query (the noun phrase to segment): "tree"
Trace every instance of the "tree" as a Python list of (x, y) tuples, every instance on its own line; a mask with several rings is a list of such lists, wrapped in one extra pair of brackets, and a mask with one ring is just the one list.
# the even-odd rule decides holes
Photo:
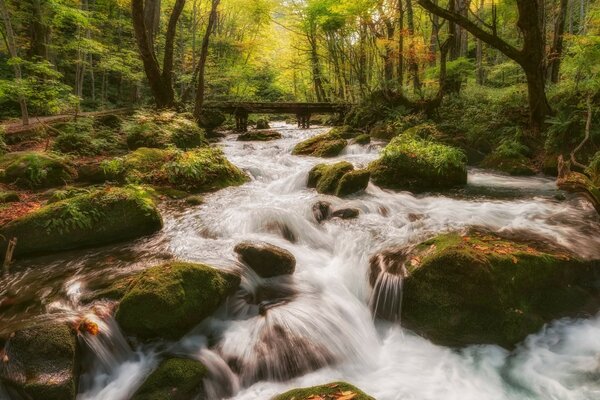
[(540, 13), (540, 5), (538, 0), (517, 0), (518, 18), (516, 24), (523, 37), (523, 45), (521, 49), (517, 48), (498, 36), (495, 21), (489, 26), (483, 26), (472, 21), (468, 17), (456, 11), (440, 7), (428, 0), (417, 0), (420, 5), (428, 11), (462, 27), (477, 38), (498, 50), (521, 66), (525, 73), (527, 82), (530, 122), (534, 132), (538, 133), (542, 130), (546, 116), (551, 113), (551, 108), (548, 103), (545, 88), (546, 81), (545, 68), (545, 56), (543, 35), (539, 17)]
[(174, 41), (176, 33), (177, 24), (185, 5), (185, 0), (176, 0), (169, 21), (166, 34), (165, 41), (163, 65), (161, 70), (153, 43), (154, 43), (154, 27), (149, 26), (147, 21), (152, 19), (147, 17), (148, 13), (147, 7), (156, 7), (156, 0), (132, 0), (131, 5), (133, 24), (136, 39), (147, 79), (155, 100), (157, 107), (162, 108), (169, 108), (175, 106), (175, 94), (173, 86), (173, 65)]
[[(2, 16), (5, 28), (6, 42), (10, 56), (15, 60), (13, 65), (15, 77), (17, 84), (22, 80), (22, 73), (20, 63), (17, 61), (18, 57), (17, 46), (10, 16), (4, 0), (0, 0), (0, 13)], [(29, 114), (26, 99), (20, 94), (19, 101), (23, 125), (29, 125)]]
[(212, 0), (211, 9), (205, 34), (202, 43), (199, 62), (198, 63), (198, 83), (196, 93), (194, 112), (194, 116), (197, 121), (200, 121), (203, 109), (205, 85), (205, 72), (211, 33), (212, 35), (217, 18), (217, 9), (221, 0)]

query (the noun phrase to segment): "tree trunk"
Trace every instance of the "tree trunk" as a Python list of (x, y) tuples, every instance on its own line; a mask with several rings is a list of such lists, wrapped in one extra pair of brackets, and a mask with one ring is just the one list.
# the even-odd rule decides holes
[(539, 16), (539, 0), (521, 0), (517, 1), (518, 13), (517, 25), (523, 36), (523, 47), (519, 50), (499, 37), (494, 30), (490, 32), (479, 26), (459, 13), (450, 9), (448, 10), (435, 5), (431, 0), (418, 0), (419, 4), (427, 10), (461, 26), (482, 41), (497, 49), (505, 55), (519, 64), (524, 71), (527, 78), (528, 90), (528, 98), (531, 126), (534, 134), (539, 134), (543, 128), (546, 116), (552, 112), (547, 100), (545, 90), (544, 48)]
[(216, 21), (218, 16), (217, 11), (220, 1), (221, 0), (212, 0), (211, 10), (205, 34), (202, 42), (198, 67), (198, 83), (196, 91), (194, 114), (195, 119), (199, 122), (202, 114), (203, 108), (205, 88), (205, 71), (209, 48), (210, 36), (213, 32)]
[[(0, 0), (0, 12), (4, 21), (6, 37), (8, 49), (11, 58), (16, 58), (18, 55), (16, 41), (9, 13), (4, 0)], [(23, 125), (29, 125), (29, 115), (26, 100), (20, 95), (19, 100)], [(20, 65), (16, 63), (14, 66), (15, 79), (17, 83), (20, 83), (22, 79), (22, 73)]]
[(400, 93), (404, 92), (403, 91), (404, 85), (404, 13), (403, 0), (398, 0), (398, 30), (399, 34), (398, 43), (398, 54), (397, 75), (397, 79)]
[(419, 76), (419, 68), (418, 63), (416, 57), (416, 53), (414, 43), (414, 18), (412, 4), (412, 0), (406, 0), (406, 8), (408, 28), (408, 33), (410, 37), (409, 52), (409, 68), (412, 76), (413, 82), (413, 88), (415, 92), (419, 92), (421, 89), (421, 84)]
[[(484, 84), (483, 56), (483, 41), (477, 37), (476, 42), (476, 50), (477, 72), (477, 82), (480, 86)], [(477, 13), (479, 18), (482, 18), (483, 14), (484, 0), (480, 0), (478, 11)]]
[(548, 67), (548, 77), (552, 83), (558, 83), (559, 80), (560, 66), (563, 48), (563, 39), (566, 22), (567, 11), (568, 9), (569, 0), (560, 0), (560, 5), (558, 13), (556, 17), (552, 48), (550, 52)]

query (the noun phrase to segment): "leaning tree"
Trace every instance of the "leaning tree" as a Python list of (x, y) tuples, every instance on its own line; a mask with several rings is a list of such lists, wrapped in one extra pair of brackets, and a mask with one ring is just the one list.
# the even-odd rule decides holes
[(520, 0), (516, 1), (518, 16), (516, 25), (522, 35), (522, 45), (519, 49), (498, 36), (495, 19), (491, 24), (487, 24), (480, 20), (476, 21), (469, 19), (469, 15), (456, 11), (454, 0), (449, 0), (449, 5), (447, 9), (437, 5), (435, 1), (425, 0), (417, 0), (422, 7), (433, 14), (445, 19), (462, 27), (477, 38), (495, 48), (514, 61), (523, 69), (527, 81), (530, 121), (534, 132), (539, 133), (547, 116), (551, 113), (551, 108), (548, 103), (545, 88), (546, 83), (544, 42), (540, 14), (542, 12), (540, 0)]

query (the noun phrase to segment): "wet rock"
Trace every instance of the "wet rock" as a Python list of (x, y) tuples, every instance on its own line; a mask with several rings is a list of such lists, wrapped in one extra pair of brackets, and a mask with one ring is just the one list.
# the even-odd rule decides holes
[(51, 322), (41, 326), (18, 331), (12, 335), (5, 346), (5, 361), (0, 369), (0, 377), (9, 390), (22, 398), (36, 400), (64, 400), (75, 399), (77, 390), (77, 334), (65, 323)]
[(241, 261), (248, 265), (252, 269), (261, 277), (266, 278), (282, 275), (286, 275), (293, 274), (295, 269), (296, 261), (294, 257), (289, 251), (264, 242), (243, 242), (236, 245), (234, 250), (239, 256)]
[(332, 218), (349, 219), (353, 219), (358, 217), (360, 213), (360, 210), (355, 208), (341, 208), (343, 209), (338, 209), (332, 212), (331, 216)]
[(186, 203), (193, 206), (200, 205), (204, 203), (204, 199), (202, 196), (194, 195), (192, 196), (186, 197), (185, 200)]
[(320, 223), (330, 218), (331, 214), (331, 203), (323, 201), (319, 201), (313, 205), (312, 210), (314, 216), (317, 222)]
[(123, 188), (109, 187), (95, 190), (52, 203), (12, 221), (0, 229), (0, 255), (6, 251), (7, 241), (16, 236), (18, 243), (14, 252), (14, 256), (25, 256), (42, 253), (48, 253), (85, 247), (98, 246), (110, 243), (132, 239), (154, 233), (162, 228), (162, 222), (159, 212), (147, 192), (139, 188)]
[(251, 131), (245, 133), (239, 134), (237, 140), (240, 141), (268, 141), (281, 139), (282, 135), (278, 132), (274, 131)]
[(371, 136), (367, 134), (360, 134), (354, 138), (354, 142), (357, 144), (363, 145), (370, 144), (371, 140)]
[(31, 189), (46, 188), (61, 186), (74, 180), (78, 173), (68, 161), (52, 153), (36, 152), (15, 152), (6, 154), (0, 158), (0, 182), (17, 185), (18, 187)]
[(264, 119), (265, 118), (261, 118), (256, 121), (256, 126), (255, 128), (259, 130), (263, 130), (270, 129), (270, 124), (269, 126), (268, 120)]
[(347, 145), (347, 140), (342, 138), (341, 136), (334, 131), (330, 131), (330, 132), (312, 137), (296, 145), (292, 152), (293, 155), (303, 155), (319, 157), (334, 157), (340, 154)]
[(354, 170), (353, 165), (345, 161), (332, 164), (317, 164), (309, 173), (307, 186), (316, 188), (317, 192), (324, 194), (329, 194), (341, 197), (356, 193), (365, 189), (368, 184), (370, 176), (370, 172), (365, 170)]
[(172, 262), (153, 267), (143, 272), (135, 282), (129, 287), (116, 312), (115, 318), (125, 332), (142, 339), (162, 338), (169, 339), (178, 339), (211, 314), (237, 289), (240, 283), (240, 277), (236, 275), (222, 271), (206, 265), (183, 262)]
[(264, 230), (267, 232), (279, 235), (291, 243), (296, 243), (298, 239), (296, 234), (289, 225), (281, 221), (272, 221), (264, 224)]
[(484, 158), (480, 165), (482, 167), (501, 171), (513, 176), (531, 176), (537, 174), (531, 160), (522, 155), (513, 155), (508, 157), (502, 154), (494, 152)]
[(375, 399), (354, 386), (345, 382), (335, 382), (318, 386), (296, 389), (294, 389), (274, 397), (273, 400), (300, 400), (323, 399), (341, 399), (343, 398), (355, 400), (375, 400)]
[(384, 188), (400, 190), (421, 191), (445, 189), (466, 184), (467, 180), (466, 157), (461, 150), (426, 139), (421, 138), (417, 133), (409, 134), (405, 133), (394, 138), (383, 150), (380, 158), (369, 165), (372, 180), (376, 184)]
[(300, 333), (294, 332), (279, 324), (267, 325), (263, 329), (253, 348), (248, 352), (249, 356), (242, 359), (225, 357), (232, 370), (238, 373), (243, 383), (248, 384), (261, 380), (285, 381), (332, 364), (337, 360), (329, 350), (319, 343), (313, 343), (309, 339), (302, 337)]
[(19, 202), (20, 200), (18, 193), (11, 191), (0, 191), (0, 204), (10, 203), (15, 202)]
[(131, 400), (186, 400), (194, 398), (199, 395), (203, 398), (203, 379), (207, 376), (208, 372), (207, 368), (199, 361), (185, 358), (170, 358), (161, 362), (157, 369), (151, 373), (144, 383), (133, 396)]
[(600, 309), (600, 262), (583, 260), (558, 246), (517, 237), (508, 239), (483, 231), (472, 231), (467, 234), (452, 233), (441, 235), (420, 244), (406, 256), (407, 277), (404, 282), (402, 324), (442, 345), (458, 346), (491, 343), (511, 348), (530, 334), (538, 331), (546, 322), (563, 317), (593, 315)]

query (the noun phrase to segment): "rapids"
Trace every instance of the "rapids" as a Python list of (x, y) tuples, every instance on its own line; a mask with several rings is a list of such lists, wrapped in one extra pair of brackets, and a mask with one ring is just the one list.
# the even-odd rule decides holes
[[(560, 200), (553, 180), (541, 177), (515, 178), (475, 169), (469, 170), (469, 184), (463, 189), (436, 195), (388, 192), (370, 184), (365, 193), (346, 199), (320, 195), (305, 186), (308, 171), (323, 159), (291, 156), (294, 144), (318, 133), (323, 129), (302, 130), (281, 123), (274, 128), (283, 134), (283, 139), (270, 142), (238, 142), (232, 134), (219, 143), (229, 159), (253, 177), (250, 183), (208, 195), (200, 206), (163, 205), (164, 229), (157, 235), (123, 245), (65, 253), (19, 262), (9, 276), (0, 280), (0, 299), (10, 299), (10, 303), (0, 303), (0, 333), (14, 330), (30, 318), (91, 318), (99, 324), (100, 335), (82, 338), (85, 362), (78, 400), (127, 400), (165, 354), (178, 354), (202, 360), (210, 371), (205, 385), (209, 399), (266, 399), (289, 388), (346, 380), (380, 400), (525, 399), (600, 400), (600, 318), (555, 321), (511, 352), (495, 346), (473, 346), (460, 350), (438, 346), (391, 323), (374, 319), (370, 310), (378, 306), (391, 307), (399, 320), (402, 280), (381, 278), (375, 298), (368, 282), (369, 257), (388, 246), (414, 244), (437, 233), (477, 225), (499, 231), (522, 230), (556, 241), (585, 257), (600, 258), (600, 222), (592, 208), (575, 196)], [(293, 277), (262, 279), (249, 270), (243, 270), (242, 288), (228, 303), (177, 343), (140, 344), (131, 348), (110, 315), (110, 303), (89, 303), (90, 297), (114, 280), (171, 258), (203, 262), (222, 268), (240, 268), (232, 250), (237, 242), (254, 239), (266, 241), (291, 251), (298, 261)], [(319, 200), (362, 210), (358, 220), (332, 220), (317, 225), (312, 214), (312, 205)], [(350, 145), (338, 158), (362, 167), (376, 158), (382, 145), (376, 143), (366, 146)]]

